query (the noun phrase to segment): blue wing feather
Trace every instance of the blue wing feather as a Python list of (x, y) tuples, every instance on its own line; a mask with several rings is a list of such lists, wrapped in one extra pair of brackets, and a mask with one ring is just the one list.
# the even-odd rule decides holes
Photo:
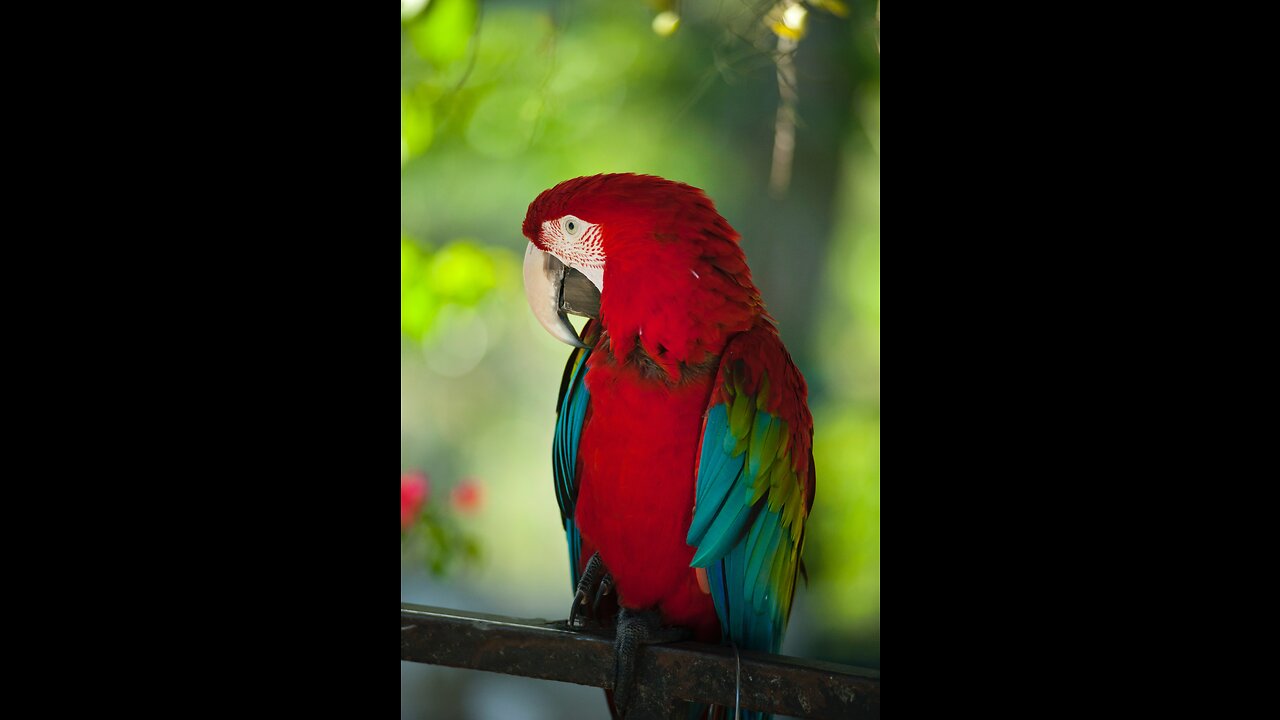
[[(803, 482), (812, 471), (808, 457), (803, 464), (809, 474), (797, 472), (798, 462), (793, 462), (792, 420), (810, 428), (807, 411), (796, 417), (781, 417), (765, 409), (778, 407), (776, 392), (789, 392), (802, 381), (797, 375), (769, 379), (763, 369), (754, 369), (735, 351), (737, 339), (725, 350), (706, 417), (700, 445), (693, 515), (686, 541), (695, 548), (692, 566), (706, 569), (709, 588), (725, 641), (744, 649), (778, 653), (789, 614), (799, 558), (798, 548), (808, 508), (804, 504)], [(768, 717), (764, 713), (744, 712), (746, 718)], [(786, 372), (795, 373), (787, 358)], [(760, 348), (758, 336), (753, 347)]]
[[(699, 546), (703, 543), (705, 535), (741, 478), (745, 459), (742, 455), (731, 457), (709, 443), (704, 443), (704, 457), (700, 465), (699, 475), (697, 508), (686, 539), (687, 544)], [(718, 406), (709, 413), (707, 424), (709, 431), (729, 433), (724, 406)]]
[[(711, 479), (719, 476), (724, 466), (731, 459), (723, 452), (718, 452), (713, 443), (705, 443), (702, 449), (699, 467), (699, 475), (707, 477), (708, 481), (697, 483), (696, 500), (699, 503), (703, 502), (712, 484)], [(722, 437), (729, 435), (727, 408), (723, 405), (717, 405), (707, 413), (704, 437)], [(722, 496), (719, 501), (724, 501)], [(728, 490), (726, 485), (723, 489)]]
[[(590, 396), (584, 380), (587, 373), (586, 362), (591, 353), (590, 348), (573, 350), (567, 363), (561, 386), (557, 407), (557, 418), (553, 443), (553, 472), (556, 497), (565, 531), (570, 563), (571, 587), (577, 587), (581, 550), (581, 538), (574, 520), (574, 512), (578, 492), (577, 461), (579, 442)], [(592, 322), (583, 327), (582, 336), (585, 340), (592, 327)]]
[(753, 540), (747, 572), (747, 578), (754, 583), (752, 594), (752, 605), (756, 611), (762, 613), (769, 610), (765, 604), (765, 598), (768, 593), (768, 576), (767, 571), (771, 568), (772, 560), (777, 552), (782, 528), (782, 521), (778, 514), (765, 508), (761, 511), (754, 527), (759, 529)]
[[(693, 566), (701, 566), (729, 552), (731, 548), (740, 543), (742, 533), (753, 516), (754, 507), (735, 498), (726, 498), (724, 505), (717, 514), (698, 545), (692, 562)], [(730, 494), (747, 495), (743, 487), (741, 472)]]

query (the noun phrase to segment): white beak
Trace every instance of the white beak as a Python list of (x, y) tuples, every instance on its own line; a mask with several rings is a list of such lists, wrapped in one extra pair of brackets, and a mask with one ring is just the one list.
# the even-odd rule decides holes
[(581, 341), (564, 313), (560, 310), (562, 286), (566, 268), (556, 257), (537, 248), (533, 243), (528, 243), (523, 268), (524, 287), (527, 301), (534, 315), (542, 326), (556, 339), (571, 346), (582, 348), (586, 347)]

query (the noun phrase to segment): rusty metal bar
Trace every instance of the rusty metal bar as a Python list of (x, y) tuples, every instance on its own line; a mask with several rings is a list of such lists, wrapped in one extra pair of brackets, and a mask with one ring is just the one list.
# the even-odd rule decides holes
[[(614, 650), (612, 633), (596, 630), (567, 629), (565, 622), (514, 618), (402, 603), (402, 660), (489, 671), (612, 689)], [(880, 683), (878, 671), (784, 656), (742, 651), (740, 708), (808, 718), (871, 720), (880, 717)], [(732, 648), (691, 642), (644, 646), (637, 660), (635, 699), (652, 710), (641, 714), (659, 718), (681, 710), (671, 700), (734, 706), (736, 661)]]

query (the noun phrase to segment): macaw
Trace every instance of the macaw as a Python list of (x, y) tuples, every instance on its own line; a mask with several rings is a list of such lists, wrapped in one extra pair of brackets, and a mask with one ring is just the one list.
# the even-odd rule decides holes
[[(522, 230), (529, 241), (524, 266), (525, 291), (533, 313), (550, 334), (573, 347), (560, 388), (552, 454), (555, 491), (568, 544), (574, 598), (569, 622), (591, 602), (610, 596), (617, 603), (615, 689), (609, 701), (621, 715), (628, 707), (636, 648), (642, 644), (686, 637), (777, 653), (790, 615), (815, 486), (806, 382), (788, 354), (752, 280), (737, 234), (700, 189), (650, 175), (604, 174), (567, 180), (541, 193), (529, 206)], [(592, 318), (578, 334), (565, 316), (566, 311)]]

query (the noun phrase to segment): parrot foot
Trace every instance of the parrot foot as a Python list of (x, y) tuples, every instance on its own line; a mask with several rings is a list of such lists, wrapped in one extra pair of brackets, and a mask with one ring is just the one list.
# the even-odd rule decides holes
[(613, 702), (620, 717), (625, 717), (631, 700), (638, 652), (641, 645), (674, 642), (688, 639), (693, 635), (689, 629), (680, 627), (661, 626), (661, 614), (656, 610), (639, 611), (621, 608), (618, 615), (615, 640), (615, 676)]
[(591, 557), (580, 578), (567, 622), (570, 627), (582, 627), (586, 622), (585, 608), (590, 603), (592, 616), (595, 616), (602, 599), (612, 591), (613, 583), (612, 576), (605, 567), (597, 551)]

